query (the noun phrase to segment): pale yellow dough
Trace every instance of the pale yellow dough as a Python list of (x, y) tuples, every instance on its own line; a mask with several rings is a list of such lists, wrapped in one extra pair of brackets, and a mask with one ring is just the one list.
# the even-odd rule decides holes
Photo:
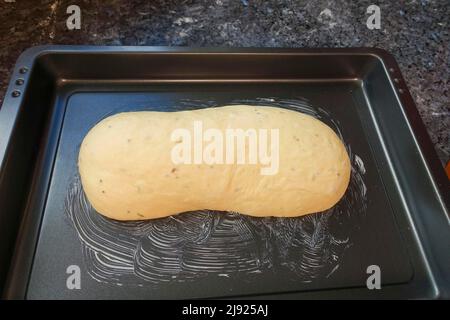
[[(261, 106), (237, 105), (178, 112), (129, 112), (116, 114), (101, 121), (91, 129), (84, 139), (80, 149), (78, 163), (83, 189), (92, 206), (102, 215), (119, 220), (135, 220), (159, 218), (188, 211), (206, 209), (224, 211), (233, 211), (252, 216), (292, 217), (323, 211), (335, 205), (344, 194), (349, 183), (351, 167), (345, 147), (333, 130), (319, 120), (301, 113), (285, 109)], [(279, 172), (274, 175), (261, 175), (261, 164), (174, 164), (171, 157), (171, 150), (178, 141), (171, 141), (171, 134), (175, 128), (193, 129), (193, 121), (202, 121), (204, 131), (208, 128), (217, 128), (223, 131), (227, 128), (279, 129)]]

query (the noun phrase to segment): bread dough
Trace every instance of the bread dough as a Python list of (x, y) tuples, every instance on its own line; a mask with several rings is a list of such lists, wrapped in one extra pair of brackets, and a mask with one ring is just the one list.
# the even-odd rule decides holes
[[(137, 220), (158, 218), (189, 211), (206, 209), (224, 211), (233, 211), (252, 216), (293, 217), (323, 211), (335, 205), (343, 195), (349, 183), (351, 167), (348, 155), (343, 144), (331, 128), (315, 118), (298, 112), (280, 108), (261, 106), (235, 105), (222, 107), (176, 112), (155, 112), (151, 111), (118, 113), (101, 121), (90, 130), (84, 139), (80, 148), (78, 163), (83, 189), (92, 206), (102, 215), (119, 220)], [(178, 144), (187, 142), (173, 139), (174, 129), (183, 128), (193, 131), (193, 124), (201, 120), (203, 131), (214, 127), (224, 133), (227, 129), (274, 129), (279, 131), (279, 162), (277, 174), (261, 175), (261, 170), (268, 165), (260, 163), (209, 163), (175, 164), (173, 160), (173, 148)], [(208, 144), (204, 141), (203, 148)]]

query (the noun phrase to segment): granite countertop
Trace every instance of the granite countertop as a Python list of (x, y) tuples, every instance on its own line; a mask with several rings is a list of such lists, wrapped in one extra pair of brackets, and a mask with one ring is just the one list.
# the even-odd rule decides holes
[[(447, 0), (370, 1), (286, 0), (182, 0), (178, 1), (148, 0), (133, 1), (125, 0), (82, 0), (70, 1), (0, 0), (0, 104), (3, 99), (15, 61), (23, 50), (32, 46), (44, 44), (136, 45), (251, 47), (377, 47), (386, 49), (395, 56), (441, 160), (444, 164), (450, 157), (450, 109), (448, 89), (450, 81), (449, 32), (450, 7)], [(72, 4), (78, 5), (82, 11), (81, 29), (69, 31), (66, 26), (67, 7)], [(381, 29), (369, 30), (365, 24), (369, 14), (365, 13), (370, 4), (377, 4), (381, 10)]]

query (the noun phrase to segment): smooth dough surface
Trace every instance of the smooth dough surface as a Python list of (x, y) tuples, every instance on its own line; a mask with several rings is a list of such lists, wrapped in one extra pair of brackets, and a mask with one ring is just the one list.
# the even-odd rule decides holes
[[(345, 192), (349, 183), (351, 167), (348, 155), (342, 142), (331, 128), (315, 118), (298, 112), (280, 108), (261, 106), (236, 105), (187, 111), (171, 112), (157, 112), (149, 111), (120, 113), (106, 118), (93, 127), (85, 137), (80, 148), (78, 163), (83, 189), (92, 206), (102, 215), (119, 220), (137, 220), (158, 218), (189, 211), (206, 209), (224, 211), (233, 211), (253, 216), (266, 216), (289, 217), (318, 212), (328, 209), (337, 203)], [(177, 128), (192, 129), (194, 121), (202, 121), (203, 129), (217, 128), (225, 132), (225, 128), (256, 129), (279, 129), (279, 169), (276, 175), (262, 175), (259, 168), (268, 166), (260, 164), (174, 164), (171, 157), (171, 150), (178, 141), (171, 141), (172, 131)]]

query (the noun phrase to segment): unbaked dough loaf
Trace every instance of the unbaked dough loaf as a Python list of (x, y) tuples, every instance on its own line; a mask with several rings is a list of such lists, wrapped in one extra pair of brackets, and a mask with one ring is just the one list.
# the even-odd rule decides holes
[[(224, 211), (233, 211), (252, 216), (292, 217), (323, 211), (335, 205), (344, 194), (349, 182), (351, 169), (348, 155), (343, 144), (331, 128), (313, 117), (286, 109), (262, 106), (235, 105), (231, 106), (176, 112), (129, 112), (116, 114), (101, 121), (91, 129), (82, 142), (79, 154), (79, 171), (84, 192), (92, 205), (100, 214), (118, 220), (136, 220), (158, 218), (189, 211), (205, 209)], [(175, 145), (187, 141), (174, 140), (172, 135), (175, 129), (184, 128), (192, 130), (195, 121), (201, 121), (204, 130), (211, 128), (220, 129), (223, 133), (227, 129), (279, 129), (279, 166), (276, 174), (261, 174), (261, 169), (268, 166), (261, 163), (229, 164), (210, 164), (206, 163), (174, 164), (172, 154)]]

